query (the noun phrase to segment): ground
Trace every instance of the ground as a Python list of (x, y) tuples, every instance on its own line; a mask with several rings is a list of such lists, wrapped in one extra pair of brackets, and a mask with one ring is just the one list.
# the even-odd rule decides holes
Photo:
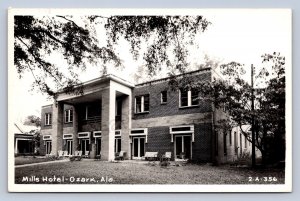
[(67, 160), (59, 162), (22, 167), (15, 168), (15, 182), (19, 184), (26, 183), (63, 183), (68, 184), (73, 183), (106, 184), (110, 183), (115, 184), (284, 184), (284, 171), (279, 169), (273, 169), (253, 170), (249, 168), (236, 167), (232, 167), (228, 165), (223, 166), (219, 166), (188, 164), (185, 165), (172, 163), (169, 167), (161, 167), (158, 162), (154, 164), (155, 163), (129, 161), (113, 162), (96, 161), (85, 159), (81, 161), (74, 161), (72, 162)]
[(37, 163), (49, 161), (51, 160), (50, 158), (40, 157), (33, 158), (32, 156), (17, 156), (19, 157), (15, 157), (15, 165), (19, 165), (28, 164)]

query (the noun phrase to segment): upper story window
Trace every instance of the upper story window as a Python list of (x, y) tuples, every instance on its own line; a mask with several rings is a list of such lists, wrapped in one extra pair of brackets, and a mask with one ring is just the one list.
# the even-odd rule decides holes
[(162, 91), (161, 94), (161, 104), (167, 103), (167, 91)]
[(69, 123), (73, 121), (73, 110), (71, 109), (67, 109), (69, 110), (65, 110), (65, 123)]
[(195, 89), (187, 90), (182, 89), (179, 91), (180, 95), (180, 107), (182, 107), (197, 106), (198, 104), (198, 90)]
[(138, 96), (135, 97), (135, 113), (138, 113), (149, 112), (149, 94), (146, 95)]
[(51, 125), (52, 123), (52, 114), (50, 113), (46, 113), (45, 116), (45, 125)]

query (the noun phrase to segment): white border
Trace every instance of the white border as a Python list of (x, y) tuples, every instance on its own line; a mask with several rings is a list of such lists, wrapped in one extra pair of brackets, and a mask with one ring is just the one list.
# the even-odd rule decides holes
[[(134, 189), (131, 185), (101, 185), (101, 189), (99, 185), (61, 185), (57, 184), (55, 185), (21, 184), (14, 184), (14, 167), (14, 156), (14, 135), (8, 135), (8, 190), (11, 192), (291, 192), (292, 188), (292, 67), (292, 63), (291, 59), (287, 59), (286, 62), (286, 117), (286, 167), (285, 184), (281, 185), (226, 185), (134, 185)], [(8, 14), (8, 66), (9, 68), (13, 66), (13, 38), (14, 34), (13, 25), (13, 15), (24, 15), (41, 14), (45, 15), (62, 14), (66, 15), (70, 14), (83, 15), (87, 13), (91, 14), (97, 14), (100, 12), (104, 15), (113, 15), (117, 14), (126, 15), (140, 14), (145, 15), (180, 15), (195, 15), (200, 13), (204, 9), (119, 9), (9, 9)], [(12, 133), (12, 120), (10, 112), (11, 108), (10, 106), (8, 109), (8, 133)], [(291, 16), (291, 9), (264, 9), (273, 12), (285, 12)], [(8, 88), (13, 81), (13, 76), (8, 69)], [(12, 98), (10, 92), (8, 89), (8, 104)], [(205, 11), (219, 11), (223, 9), (205, 9)], [(256, 9), (239, 9), (245, 12)], [(290, 26), (291, 34), (292, 32), (292, 26), (291, 21)], [(289, 55), (292, 55), (292, 49), (290, 49)], [(290, 39), (292, 45), (292, 36)]]

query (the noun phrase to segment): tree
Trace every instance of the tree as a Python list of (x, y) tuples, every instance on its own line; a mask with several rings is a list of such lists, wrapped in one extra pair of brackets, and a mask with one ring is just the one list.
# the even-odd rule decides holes
[[(146, 49), (143, 53), (144, 64), (149, 71), (149, 74), (154, 74), (160, 70), (163, 65), (173, 68), (182, 73), (188, 64), (186, 58), (189, 53), (187, 46), (192, 44), (197, 34), (204, 31), (210, 23), (206, 19), (201, 16), (94, 16), (84, 16), (80, 17), (55, 15), (39, 17), (35, 16), (14, 16), (14, 63), (21, 78), (25, 72), (30, 72), (34, 78), (33, 87), (44, 93), (56, 98), (56, 92), (63, 89), (67, 93), (82, 93), (83, 91), (79, 76), (80, 71), (86, 70), (86, 63), (96, 64), (100, 64), (105, 75), (107, 65), (110, 63), (117, 67), (123, 64), (115, 50), (119, 40), (124, 39), (130, 44), (130, 51), (136, 60), (140, 55), (141, 50), (146, 44)], [(97, 38), (96, 26), (104, 26), (107, 37), (106, 43), (100, 44)], [(54, 63), (50, 58), (55, 53), (61, 55), (68, 65), (59, 66)]]
[(38, 154), (40, 145), (40, 132), (41, 122), (41, 118), (34, 115), (31, 115), (27, 116), (23, 124), (26, 125), (34, 126), (37, 128), (28, 132), (33, 135), (33, 141), (34, 143), (32, 145), (34, 149), (34, 153), (37, 154)]
[[(264, 66), (258, 68), (254, 76), (256, 80), (256, 85), (252, 86), (245, 77), (248, 69), (242, 64), (235, 62), (231, 62), (220, 66), (220, 72), (223, 76), (223, 79), (216, 79), (212, 82), (192, 82), (186, 87), (193, 88), (197, 88), (200, 92), (202, 99), (213, 101), (215, 107), (221, 109), (225, 108), (229, 116), (226, 120), (222, 119), (219, 125), (226, 129), (237, 126), (239, 127), (243, 135), (261, 151), (264, 163), (273, 163), (284, 159), (285, 147), (285, 58), (278, 53), (274, 52), (273, 54), (266, 54), (262, 56)], [(243, 125), (252, 125), (251, 128), (255, 133), (255, 139), (253, 139), (248, 130), (244, 130)], [(251, 100), (254, 99), (254, 109), (251, 108)], [(254, 124), (251, 123), (254, 117)]]
[(30, 115), (25, 118), (27, 119), (25, 119), (23, 124), (25, 125), (36, 126), (38, 128), (42, 127), (41, 126), (41, 118), (37, 116), (33, 115)]

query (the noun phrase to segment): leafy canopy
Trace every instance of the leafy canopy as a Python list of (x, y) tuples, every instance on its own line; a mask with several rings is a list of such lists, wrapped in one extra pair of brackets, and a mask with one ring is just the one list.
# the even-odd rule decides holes
[[(81, 84), (79, 77), (81, 71), (86, 69), (86, 64), (89, 63), (99, 65), (105, 73), (107, 64), (112, 64), (117, 67), (123, 64), (115, 50), (118, 46), (119, 39), (125, 39), (130, 45), (130, 50), (135, 60), (139, 57), (141, 52), (143, 52), (143, 59), (150, 74), (154, 74), (160, 70), (163, 65), (173, 68), (180, 72), (183, 72), (188, 63), (186, 59), (189, 52), (187, 46), (192, 44), (197, 34), (205, 31), (210, 22), (201, 16), (112, 16), (108, 17), (100, 16), (82, 16), (79, 19), (73, 16), (45, 16), (41, 17), (33, 16), (15, 16), (14, 21), (14, 63), (21, 78), (25, 72), (30, 72), (34, 78), (33, 87), (55, 98), (58, 90), (63, 90), (68, 93), (82, 93), (82, 87), (73, 87)], [(97, 26), (104, 26), (107, 37), (106, 43), (100, 43), (97, 37)], [(59, 54), (68, 64), (58, 66), (51, 58), (54, 53)], [(145, 52), (140, 50), (144, 48), (143, 43), (147, 46)]]

